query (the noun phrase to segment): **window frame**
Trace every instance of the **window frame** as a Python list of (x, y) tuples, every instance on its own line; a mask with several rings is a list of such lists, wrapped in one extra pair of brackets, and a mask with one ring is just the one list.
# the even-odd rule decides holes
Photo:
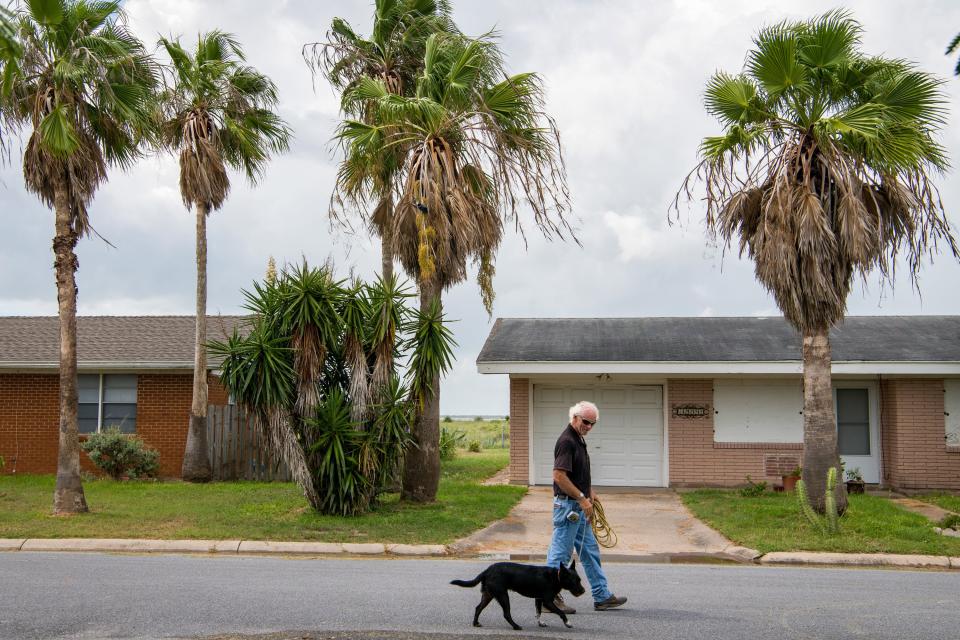
[[(80, 376), (89, 377), (96, 376), (98, 381), (97, 400), (97, 425), (95, 431), (87, 432), (79, 432), (80, 437), (101, 433), (104, 427), (103, 422), (105, 404), (119, 404), (117, 403), (104, 403), (105, 383), (105, 376), (130, 376), (134, 378), (135, 383), (134, 387), (136, 396), (133, 406), (138, 407), (139, 403), (139, 375), (126, 373), (106, 373), (102, 372), (94, 373), (78, 373), (78, 390)], [(135, 416), (131, 434), (137, 434), (137, 421)], [(80, 403), (78, 397), (78, 409), (81, 404), (94, 404), (92, 403)], [(132, 404), (130, 403), (118, 403), (121, 404)]]

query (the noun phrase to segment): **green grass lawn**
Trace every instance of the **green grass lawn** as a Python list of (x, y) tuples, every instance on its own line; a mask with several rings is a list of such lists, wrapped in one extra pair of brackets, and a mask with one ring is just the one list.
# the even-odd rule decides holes
[(744, 498), (735, 491), (719, 489), (700, 489), (681, 493), (684, 504), (699, 518), (736, 543), (764, 553), (772, 551), (824, 551), (870, 553), (909, 553), (929, 555), (960, 555), (960, 540), (937, 535), (933, 530), (933, 523), (922, 516), (906, 511), (885, 498), (869, 495), (850, 495), (848, 510), (840, 519), (840, 536), (823, 536), (800, 515), (794, 494), (767, 493), (755, 498)]
[(891, 553), (960, 556), (960, 539), (939, 536), (932, 530), (933, 524), (922, 516), (908, 512), (883, 497), (868, 495), (850, 495), (847, 511), (841, 519), (841, 534), (837, 536), (822, 536), (800, 515), (794, 494), (767, 493), (755, 498), (741, 497), (736, 491), (704, 489), (680, 493), (684, 504), (699, 518), (736, 543), (762, 552), (803, 550), (834, 552)]
[(289, 483), (225, 482), (197, 485), (176, 481), (167, 482), (94, 480), (83, 483), (90, 513), (67, 517), (51, 516), (54, 475), (0, 476), (0, 538), (42, 538), (75, 537), (174, 539), (225, 539), (446, 544), (505, 516), (527, 490), (520, 486), (482, 486), (478, 484), (507, 464), (509, 455), (503, 449), (478, 453), (461, 452), (455, 460), (444, 462), (437, 503), (429, 505), (400, 504), (397, 494), (388, 494), (375, 512), (359, 517), (320, 516), (311, 510), (296, 485)]
[(911, 496), (915, 498), (930, 503), (934, 504), (942, 508), (955, 513), (960, 513), (960, 495), (941, 493), (940, 492)]
[(460, 420), (442, 421), (440, 426), (448, 431), (459, 431), (466, 434), (462, 445), (466, 446), (473, 440), (480, 440), (482, 448), (509, 448), (510, 441), (509, 434), (509, 422), (499, 418), (498, 420)]

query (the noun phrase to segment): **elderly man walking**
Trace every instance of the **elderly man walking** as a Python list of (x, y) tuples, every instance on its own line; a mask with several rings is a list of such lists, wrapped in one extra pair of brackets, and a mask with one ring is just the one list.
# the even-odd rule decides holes
[[(606, 576), (601, 566), (599, 546), (590, 523), (594, 513), (593, 502), (597, 499), (591, 484), (591, 468), (585, 438), (599, 420), (599, 409), (592, 403), (583, 400), (569, 409), (570, 421), (557, 440), (554, 453), (553, 486), (554, 499), (553, 520), (553, 534), (546, 565), (557, 568), (570, 560), (575, 548), (591, 586), (595, 610), (602, 611), (621, 606), (628, 599), (615, 596), (609, 589)], [(574, 609), (563, 603), (562, 596), (554, 603), (566, 613), (575, 613)]]

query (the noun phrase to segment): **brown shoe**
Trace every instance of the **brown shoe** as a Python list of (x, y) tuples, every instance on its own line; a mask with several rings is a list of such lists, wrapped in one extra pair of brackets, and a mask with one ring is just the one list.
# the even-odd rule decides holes
[(554, 600), (553, 604), (562, 612), (567, 615), (571, 615), (576, 613), (576, 609), (565, 604), (562, 595), (558, 594)]
[(613, 594), (611, 594), (607, 599), (594, 603), (594, 609), (598, 611), (606, 610), (618, 607), (626, 603), (627, 599), (626, 597), (618, 597)]

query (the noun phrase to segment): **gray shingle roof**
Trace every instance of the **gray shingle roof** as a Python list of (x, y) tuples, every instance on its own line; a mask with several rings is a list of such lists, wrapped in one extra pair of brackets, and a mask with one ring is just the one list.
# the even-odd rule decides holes
[[(642, 318), (508, 318), (497, 320), (477, 360), (478, 364), (500, 362), (617, 362), (711, 362), (788, 361), (801, 359), (801, 341), (797, 332), (781, 317), (648, 317)], [(871, 361), (960, 362), (960, 316), (850, 316), (830, 333), (834, 361)]]
[[(195, 322), (194, 316), (79, 316), (78, 321), (78, 366), (108, 366), (112, 364), (171, 367), (183, 365), (191, 369), (193, 360)], [(0, 367), (23, 366), (57, 366), (59, 359), (59, 322), (57, 316), (47, 317), (0, 317)], [(243, 316), (208, 316), (208, 340), (223, 340), (241, 320)]]

